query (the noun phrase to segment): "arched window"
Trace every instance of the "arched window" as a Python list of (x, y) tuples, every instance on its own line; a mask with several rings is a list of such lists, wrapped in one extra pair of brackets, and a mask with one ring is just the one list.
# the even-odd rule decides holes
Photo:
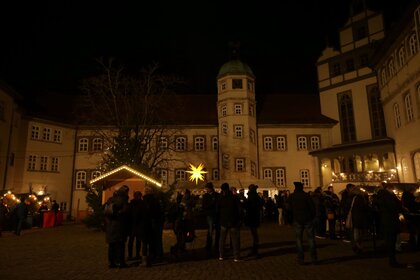
[(78, 147), (78, 151), (81, 152), (87, 152), (88, 150), (88, 139), (86, 138), (82, 138), (80, 139), (79, 140)]
[(386, 136), (386, 127), (384, 117), (383, 108), (380, 99), (380, 95), (377, 85), (371, 87), (368, 91), (368, 101), (370, 117), (372, 138), (378, 138)]
[(102, 151), (102, 139), (100, 138), (94, 138), (92, 141), (92, 150), (95, 151)]
[(414, 156), (414, 160), (415, 174), (416, 178), (415, 178), (417, 182), (420, 182), (420, 152), (416, 152)]
[(413, 56), (417, 51), (418, 46), (417, 45), (417, 41), (416, 34), (414, 34), (410, 36), (409, 40), (409, 44), (410, 56)]
[(401, 126), (401, 118), (400, 113), (399, 106), (396, 102), (393, 106), (394, 116), (394, 123), (396, 128), (400, 128)]
[(394, 76), (395, 72), (393, 59), (390, 59), (388, 63), (389, 74), (390, 78)]
[(272, 181), (272, 170), (267, 168), (268, 169), (264, 169), (263, 175), (264, 173), (264, 179), (266, 179)]
[(354, 118), (354, 114), (352, 101), (351, 94), (349, 93), (344, 93), (340, 95), (339, 96), (339, 106), (340, 120), (342, 139), (342, 143), (346, 143), (357, 140), (356, 139), (356, 134)]
[(403, 45), (399, 50), (398, 52), (399, 60), (399, 64), (401, 68), (405, 63), (405, 49)]
[(414, 117), (413, 107), (411, 99), (411, 95), (409, 94), (407, 94), (404, 98), (405, 107), (406, 113), (407, 122), (413, 121)]
[(76, 189), (83, 189), (86, 183), (86, 172), (84, 171), (77, 171), (76, 176)]
[(381, 84), (384, 85), (386, 84), (387, 80), (386, 72), (385, 67), (383, 70), (382, 68), (381, 75)]

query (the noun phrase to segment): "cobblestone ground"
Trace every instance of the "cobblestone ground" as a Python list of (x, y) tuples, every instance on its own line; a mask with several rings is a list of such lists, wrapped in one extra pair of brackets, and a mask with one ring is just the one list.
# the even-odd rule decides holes
[[(142, 264), (135, 264), (125, 269), (108, 269), (106, 256), (107, 248), (105, 242), (104, 233), (88, 229), (82, 225), (66, 225), (49, 229), (33, 229), (24, 231), (19, 237), (6, 232), (0, 239), (1, 258), (0, 263), (0, 280), (51, 279), (156, 279), (201, 279), (283, 279), (320, 279), (324, 280), (333, 279), (371, 280), (384, 279), (420, 279), (420, 253), (401, 252), (397, 257), (400, 262), (413, 264), (413, 268), (391, 268), (387, 266), (387, 257), (381, 253), (374, 253), (372, 240), (365, 241), (366, 250), (363, 255), (357, 256), (352, 252), (350, 244), (337, 240), (317, 240), (318, 253), (320, 262), (317, 266), (296, 264), (296, 253), (292, 227), (264, 224), (260, 227), (261, 259), (245, 259), (241, 262), (236, 263), (229, 257), (222, 261), (206, 258), (203, 249), (205, 238), (205, 231), (201, 230), (197, 232), (197, 240), (192, 244), (188, 244), (187, 253), (176, 260), (166, 255), (165, 262), (147, 268)], [(246, 256), (251, 243), (250, 233), (244, 229), (241, 233), (242, 256)], [(174, 234), (170, 231), (164, 231), (164, 247), (167, 254), (170, 244), (174, 244)], [(382, 242), (378, 242), (379, 248)]]

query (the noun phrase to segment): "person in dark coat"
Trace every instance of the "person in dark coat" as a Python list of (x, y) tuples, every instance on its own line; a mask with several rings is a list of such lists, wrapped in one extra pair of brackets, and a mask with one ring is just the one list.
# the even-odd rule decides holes
[(383, 231), (388, 254), (389, 265), (393, 267), (401, 267), (401, 265), (397, 262), (396, 257), (396, 250), (395, 245), (397, 240), (397, 236), (400, 231), (400, 224), (399, 215), (404, 212), (401, 204), (398, 198), (393, 191), (392, 185), (384, 185), (384, 188), (378, 191), (375, 202), (374, 203), (380, 214)]
[(124, 185), (112, 194), (114, 195), (106, 202), (105, 209), (108, 204), (111, 208), (112, 212), (105, 211), (106, 233), (106, 240), (108, 244), (108, 255), (109, 267), (113, 268), (117, 267), (122, 268), (128, 267), (125, 261), (125, 244), (128, 234), (129, 209), (128, 198), (128, 187)]
[[(339, 210), (340, 210), (340, 220), (345, 222), (351, 206), (351, 202), (350, 193), (351, 189), (356, 186), (354, 184), (348, 183), (346, 187), (342, 193), (341, 194), (341, 198)], [(343, 229), (343, 233), (344, 237), (343, 241), (347, 242), (351, 242), (352, 238), (352, 231), (346, 227)]]
[(0, 238), (2, 235), (2, 231), (4, 226), (6, 222), (7, 217), (9, 212), (7, 207), (6, 206), (3, 202), (3, 197), (0, 197)]
[(258, 251), (259, 241), (258, 228), (260, 225), (260, 220), (263, 202), (259, 195), (258, 196), (257, 190), (258, 186), (251, 184), (248, 191), (248, 198), (244, 200), (245, 216), (245, 226), (249, 227), (252, 237), (253, 241), (253, 245), (249, 256), (254, 256), (258, 258), (259, 256)]
[(315, 214), (315, 231), (316, 237), (320, 238), (325, 239), (326, 235), (326, 224), (327, 218), (325, 204), (324, 198), (321, 187), (317, 187), (311, 196), (314, 203), (316, 216)]
[(25, 198), (22, 196), (20, 199), (20, 203), (16, 205), (14, 210), (15, 220), (15, 234), (19, 236), (21, 233), (21, 231), (26, 220), (28, 213), (28, 208), (25, 202)]
[(354, 198), (353, 206), (351, 210), (352, 215), (353, 235), (353, 241), (352, 248), (354, 252), (358, 254), (362, 252), (362, 241), (364, 232), (368, 225), (368, 218), (370, 214), (370, 209), (368, 205), (368, 199), (363, 191), (358, 187), (353, 187), (350, 193), (350, 198), (352, 202)]
[(146, 262), (146, 266), (149, 267), (156, 260), (157, 246), (157, 237), (160, 233), (155, 225), (159, 224), (162, 218), (162, 209), (158, 198), (154, 195), (152, 190), (150, 186), (145, 187), (145, 194), (143, 197), (143, 207), (144, 211), (143, 222), (143, 241), (142, 252)]
[(315, 264), (317, 261), (317, 253), (316, 248), (314, 227), (315, 211), (316, 213), (315, 207), (313, 201), (308, 193), (304, 192), (303, 188), (303, 184), (300, 182), (294, 182), (295, 189), (293, 193), (289, 196), (289, 208), (291, 212), (293, 219), (293, 225), (295, 230), (297, 251), (297, 263), (303, 265), (304, 263), (303, 238), (303, 233), (305, 230), (307, 236), (310, 249), (310, 255), (312, 263)]
[(218, 205), (218, 210), (220, 217), (221, 231), (219, 245), (219, 260), (224, 260), (224, 250), (227, 234), (229, 232), (231, 236), (234, 257), (234, 261), (237, 262), (240, 260), (240, 235), (241, 213), (241, 209), (240, 202), (238, 196), (234, 196), (229, 188), (229, 184), (224, 182), (221, 186), (221, 193)]
[(410, 189), (406, 189), (403, 193), (401, 198), (403, 207), (404, 207), (406, 212), (405, 216), (407, 227), (409, 234), (409, 244), (412, 251), (416, 251), (420, 250), (420, 222), (419, 218), (420, 212), (420, 203), (416, 201), (415, 195), (414, 195), (416, 188), (412, 186)]
[(212, 253), (212, 249), (213, 245), (217, 253), (219, 249), (220, 229), (220, 220), (218, 216), (217, 210), (217, 206), (219, 198), (219, 193), (216, 192), (212, 183), (208, 182), (205, 187), (207, 192), (203, 195), (202, 202), (202, 211), (206, 217), (207, 225), (207, 233), (206, 244), (205, 249), (210, 256)]
[[(128, 260), (141, 260), (140, 252), (141, 248), (142, 237), (143, 231), (143, 207), (142, 194), (139, 190), (134, 193), (134, 198), (130, 202), (129, 206), (130, 224), (130, 228), (128, 244)], [(135, 255), (133, 258), (133, 252), (134, 240), (135, 242)]]
[(334, 192), (333, 186), (329, 186), (327, 190), (327, 191), (324, 192), (324, 201), (325, 207), (327, 211), (328, 227), (329, 235), (330, 239), (336, 239), (336, 221), (338, 213), (339, 204), (340, 202), (339, 198)]

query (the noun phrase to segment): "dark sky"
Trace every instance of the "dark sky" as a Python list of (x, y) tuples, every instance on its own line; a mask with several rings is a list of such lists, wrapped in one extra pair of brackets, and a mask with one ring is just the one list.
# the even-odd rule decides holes
[[(257, 94), (274, 93), (316, 93), (316, 72), (315, 63), (325, 46), (326, 38), (335, 43), (338, 28), (343, 25), (348, 14), (348, 0), (214, 1), (168, 1), (156, 0), (146, 5), (147, 1), (86, 1), (30, 1), (23, 6), (16, 3), (1, 7), (1, 52), (0, 77), (24, 94), (34, 95), (43, 91), (75, 92), (80, 79), (95, 73), (97, 69), (95, 59), (101, 57), (114, 57), (129, 69), (142, 68), (154, 62), (159, 63), (162, 71), (176, 74), (187, 80), (193, 93), (216, 93), (216, 76), (219, 69), (230, 57), (229, 42), (240, 42), (240, 58), (251, 66), (256, 77)], [(388, 0), (385, 8), (392, 10), (406, 0)], [(375, 4), (376, 8), (386, 4)]]

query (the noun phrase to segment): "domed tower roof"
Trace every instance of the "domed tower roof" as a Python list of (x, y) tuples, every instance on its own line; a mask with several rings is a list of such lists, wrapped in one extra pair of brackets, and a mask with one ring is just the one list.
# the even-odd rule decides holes
[(250, 67), (245, 63), (237, 59), (233, 60), (231, 60), (227, 62), (221, 67), (217, 76), (217, 78), (219, 78), (226, 75), (248, 75), (252, 77), (255, 77)]

